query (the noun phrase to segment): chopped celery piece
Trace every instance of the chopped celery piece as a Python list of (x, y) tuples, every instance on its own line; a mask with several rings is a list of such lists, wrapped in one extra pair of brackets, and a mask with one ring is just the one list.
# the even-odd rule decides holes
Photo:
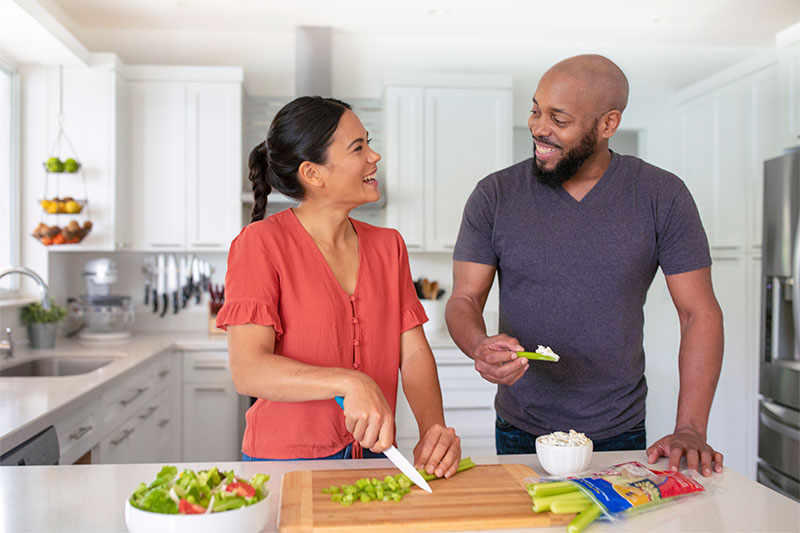
[(567, 531), (569, 533), (579, 533), (600, 516), (601, 512), (600, 508), (596, 505), (592, 505), (580, 513), (568, 524)]

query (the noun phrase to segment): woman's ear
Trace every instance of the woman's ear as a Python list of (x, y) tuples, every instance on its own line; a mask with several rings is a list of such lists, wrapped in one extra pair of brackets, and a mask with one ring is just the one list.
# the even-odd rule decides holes
[(298, 168), (298, 176), (300, 181), (306, 189), (313, 188), (319, 188), (324, 186), (324, 182), (321, 175), (320, 170), (316, 164), (305, 160)]

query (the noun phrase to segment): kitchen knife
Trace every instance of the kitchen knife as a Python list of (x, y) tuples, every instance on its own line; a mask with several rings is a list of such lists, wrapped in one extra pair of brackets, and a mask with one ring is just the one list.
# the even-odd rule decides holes
[(192, 293), (193, 292), (195, 296), (195, 303), (198, 304), (201, 302), (201, 286), (200, 261), (197, 257), (193, 257), (191, 265)]
[(179, 292), (182, 308), (186, 308), (188, 299), (187, 285), (189, 285), (190, 267), (190, 259), (186, 256), (181, 256), (179, 262)]
[(172, 301), (173, 314), (177, 314), (179, 310), (179, 301), (178, 296), (179, 278), (178, 267), (176, 258), (174, 254), (170, 254), (167, 259), (167, 293), (171, 295)]
[[(419, 487), (428, 493), (432, 493), (432, 489), (419, 472), (414, 467), (394, 446), (391, 446), (383, 452), (387, 458), (413, 482)], [(342, 410), (344, 409), (343, 402), (343, 397), (336, 395), (335, 400)]]
[(159, 316), (163, 317), (167, 311), (168, 303), (168, 298), (166, 290), (166, 258), (164, 254), (159, 254), (157, 257), (157, 271), (156, 294), (157, 296), (154, 301), (154, 312), (158, 312), (159, 296), (161, 301), (162, 307), (161, 312)]

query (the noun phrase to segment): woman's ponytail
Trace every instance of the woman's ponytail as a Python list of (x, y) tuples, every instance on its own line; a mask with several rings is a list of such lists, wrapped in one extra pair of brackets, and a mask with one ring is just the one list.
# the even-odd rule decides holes
[(251, 182), (254, 195), (254, 204), (251, 213), (251, 222), (255, 222), (264, 219), (267, 206), (267, 198), (271, 190), (271, 188), (268, 177), (269, 171), (269, 160), (265, 141), (257, 145), (251, 152), (249, 156), (249, 179)]

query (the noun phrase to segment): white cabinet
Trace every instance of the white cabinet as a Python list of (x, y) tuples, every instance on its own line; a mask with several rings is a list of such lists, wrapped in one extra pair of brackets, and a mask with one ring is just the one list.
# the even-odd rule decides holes
[(776, 34), (776, 42), (778, 46), (780, 82), (780, 101), (783, 111), (780, 131), (783, 149), (800, 145), (800, 22)]
[(152, 67), (132, 67), (127, 70), (131, 78), (131, 166), (133, 247), (139, 250), (169, 249), (173, 250), (226, 251), (241, 226), (240, 198), (239, 185), (241, 181), (242, 163), (241, 143), (242, 103), (241, 69), (226, 70), (219, 74), (220, 69)]
[(451, 251), (456, 240), (464, 205), (475, 184), (484, 177), (511, 164), (512, 154), (511, 82), (509, 77), (438, 76), (434, 79), (405, 79), (387, 88), (385, 94), (385, 114), (387, 182), (387, 224), (401, 231), (409, 250), (436, 251)]
[[(444, 408), (445, 423), (455, 429), (456, 433), (461, 439), (462, 457), (495, 454), (495, 440), (494, 436), (495, 420), (494, 399), (496, 391), (496, 386), (486, 381), (476, 372), (472, 361), (457, 349), (435, 349), (435, 355)], [(401, 383), (398, 389), (398, 398), (396, 410), (396, 438), (399, 449), (410, 458), (413, 454), (413, 449), (419, 439), (416, 421), (404, 395)]]
[(179, 394), (180, 388), (180, 362), (170, 351), (155, 356), (154, 361), (146, 363), (99, 397), (100, 415), (96, 416), (100, 423), (102, 437), (93, 457), (93, 463), (175, 462), (181, 460), (181, 436), (179, 423), (181, 407)]
[(59, 443), (59, 464), (72, 464), (92, 448), (96, 442), (101, 429), (99, 412), (100, 408), (99, 398), (94, 398), (87, 404), (60, 418), (55, 424), (55, 428)]
[(779, 120), (777, 63), (772, 55), (754, 64), (740, 68), (683, 91), (678, 97), (679, 157), (679, 175), (687, 184), (696, 202), (712, 247), (723, 249), (742, 249), (748, 246), (759, 246), (761, 239), (761, 195), (763, 187), (763, 161), (780, 153), (778, 127)]
[(132, 219), (133, 241), (135, 249), (147, 249), (162, 248), (179, 249), (184, 246), (186, 229), (186, 215), (185, 204), (187, 187), (185, 166), (186, 122), (185, 87), (183, 83), (171, 82), (132, 81), (131, 86), (131, 133)]
[(183, 356), (184, 372), (183, 395), (183, 461), (191, 462), (202, 461), (241, 461), (241, 436), (244, 423), (241, 406), (243, 401), (234, 387), (229, 369), (227, 351), (215, 351), (213, 352), (185, 352)]

